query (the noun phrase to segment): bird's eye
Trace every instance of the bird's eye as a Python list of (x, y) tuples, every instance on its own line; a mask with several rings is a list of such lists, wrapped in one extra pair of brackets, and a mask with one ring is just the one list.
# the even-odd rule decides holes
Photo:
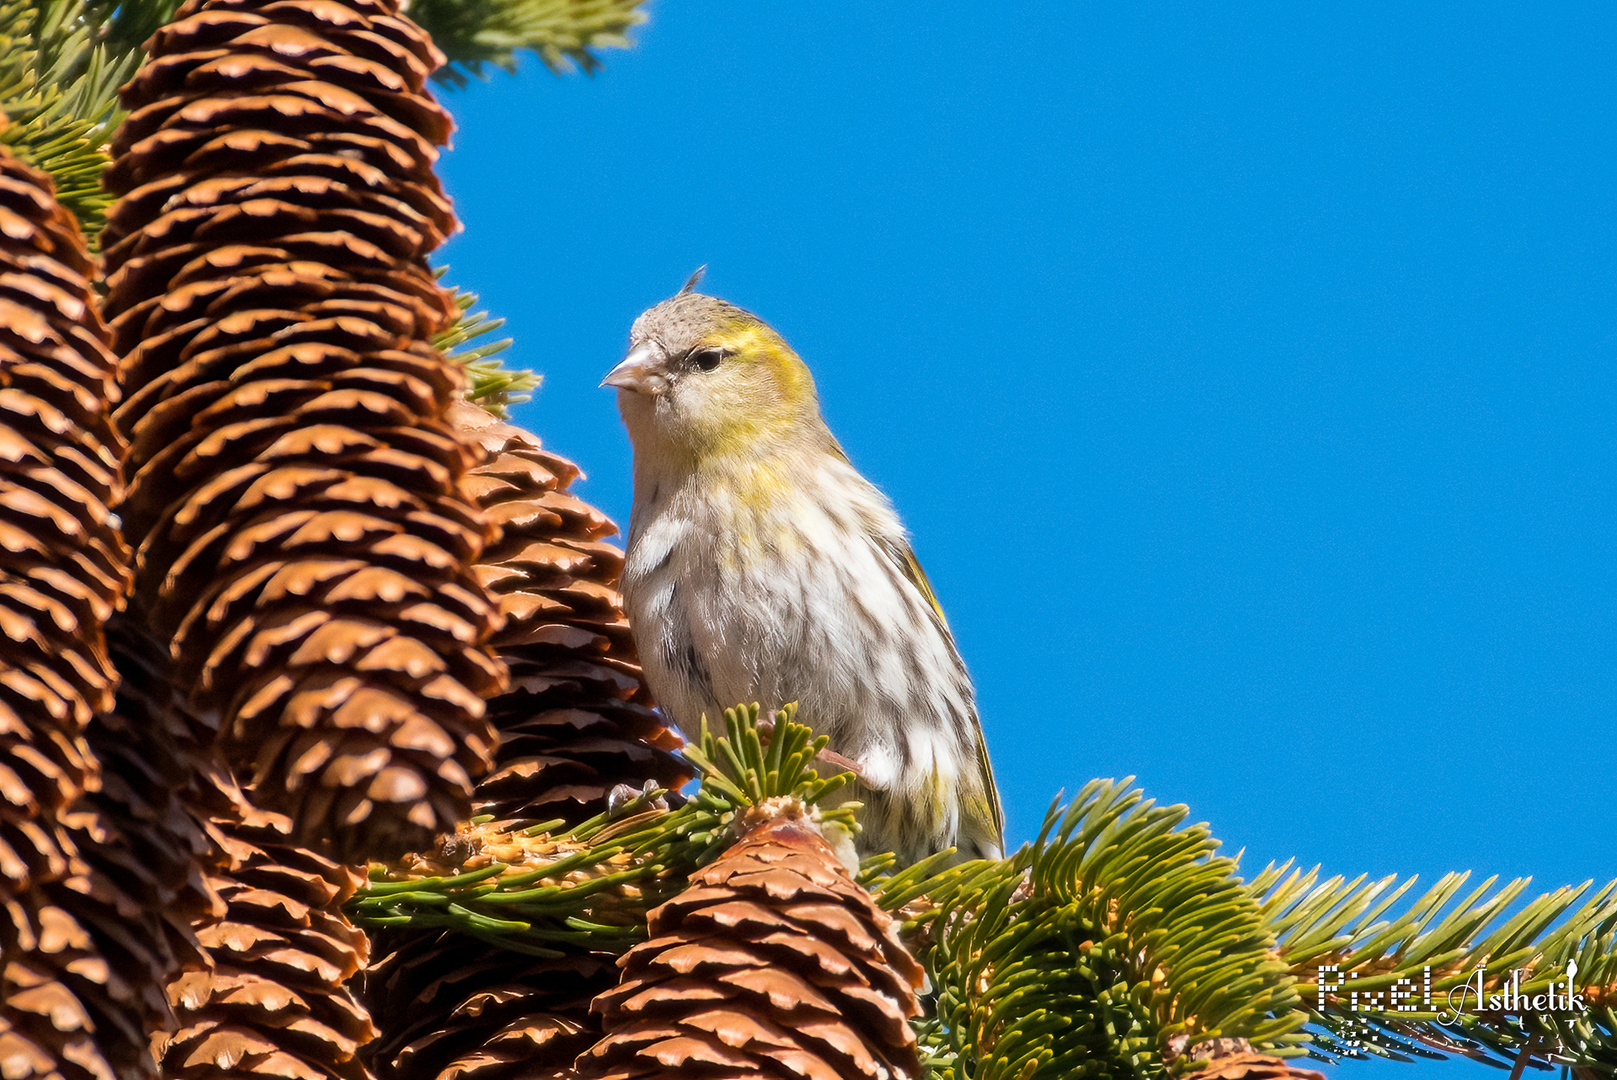
[(705, 372), (710, 372), (716, 369), (723, 359), (723, 352), (715, 347), (698, 351), (691, 355), (691, 363), (698, 369)]

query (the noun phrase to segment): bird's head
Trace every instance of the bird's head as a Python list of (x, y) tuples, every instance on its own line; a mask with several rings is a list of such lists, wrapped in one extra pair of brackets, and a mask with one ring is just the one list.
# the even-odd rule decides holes
[(642, 313), (631, 328), (629, 355), (606, 375), (602, 385), (618, 388), (621, 411), (637, 451), (692, 468), (720, 459), (756, 458), (774, 446), (829, 437), (821, 420), (813, 378), (805, 364), (775, 331), (751, 313), (711, 296), (688, 289)]

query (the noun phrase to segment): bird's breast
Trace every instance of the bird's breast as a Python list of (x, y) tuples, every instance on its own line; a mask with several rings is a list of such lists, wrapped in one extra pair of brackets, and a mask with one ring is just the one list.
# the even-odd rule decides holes
[[(773, 490), (767, 498), (736, 498), (734, 487), (717, 490), (693, 484), (663, 488), (657, 501), (636, 507), (623, 579), (626, 602), (655, 691), (667, 709), (685, 712), (755, 700), (774, 706), (799, 697), (788, 690), (811, 633), (814, 609), (836, 604), (826, 593), (840, 550), (849, 542), (822, 508), (784, 496), (775, 482), (768, 481)], [(701, 658), (705, 682), (689, 673), (691, 655)], [(714, 695), (697, 706), (694, 696), (705, 691)], [(686, 727), (686, 716), (675, 716)]]
[[(696, 486), (663, 490), (657, 505), (636, 506), (625, 573), (625, 592), (652, 693), (684, 731), (695, 732), (704, 713), (755, 700), (768, 709), (798, 700), (808, 722), (840, 751), (860, 761), (874, 781), (891, 785), (901, 776), (932, 775), (972, 713), (970, 685), (956, 653), (923, 597), (869, 532), (870, 508), (844, 500), (781, 497), (753, 502), (728, 498), (724, 491)], [(892, 535), (903, 536), (894, 518)]]

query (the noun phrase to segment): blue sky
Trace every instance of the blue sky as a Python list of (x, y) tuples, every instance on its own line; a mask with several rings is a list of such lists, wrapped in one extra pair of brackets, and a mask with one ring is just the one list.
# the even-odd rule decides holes
[[(630, 449), (601, 376), (621, 354), (631, 319), (709, 263), (706, 289), (756, 311), (782, 331), (815, 370), (830, 426), (903, 512), (974, 674), (1015, 842), (1031, 836), (1052, 796), (1097, 776), (1135, 775), (1153, 797), (1188, 805), (1253, 870), (1288, 856), (1331, 873), (1532, 875), (1536, 888), (1617, 876), (1613, 765), (1617, 733), (1617, 453), (1613, 452), (1617, 291), (1617, 10), (1607, 5), (1163, 5), (884, 3), (764, 4), (653, 0), (633, 51), (607, 53), (596, 77), (553, 78), (538, 64), (446, 97), (461, 126), (442, 172), (467, 228), (441, 256), (517, 338), (511, 359), (545, 373), (545, 387), (516, 417), (590, 473), (580, 493), (626, 522)], [(1346, 1064), (1341, 1075), (1409, 1076), (1412, 1066)], [(1422, 1075), (1483, 1075), (1463, 1062)]]

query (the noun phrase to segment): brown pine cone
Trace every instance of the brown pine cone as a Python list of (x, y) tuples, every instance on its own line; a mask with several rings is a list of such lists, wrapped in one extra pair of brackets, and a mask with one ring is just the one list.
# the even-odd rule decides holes
[(122, 195), (103, 232), (111, 320), (126, 400), (114, 418), (129, 438), (125, 532), (136, 546), (135, 595), (172, 651), (197, 706), (220, 713), (223, 744), (260, 806), (289, 814), (301, 843), (330, 845), (341, 858), (386, 857), (422, 847), (468, 814), (473, 781), (490, 766), (494, 736), (483, 699), (503, 687), (505, 673), (487, 644), (499, 611), (470, 569), (493, 534), (464, 485), (478, 454), (445, 422), (463, 376), (428, 344), (455, 312), (424, 260), (456, 223), (431, 167), (451, 124), (424, 84), (442, 56), (391, 0), (190, 0), (150, 41), (151, 60), (122, 93), (130, 115), (115, 137), (107, 184)]
[(915, 991), (922, 979), (922, 969), (898, 941), (893, 922), (850, 877), (815, 826), (787, 811), (750, 832), (693, 880), (688, 890), (650, 914), (651, 939), (623, 956), (621, 984), (594, 1002), (607, 1035), (577, 1063), (582, 1075), (599, 1080), (695, 1078), (845, 1080), (920, 1076), (916, 1042), (908, 1020), (919, 1012)]

